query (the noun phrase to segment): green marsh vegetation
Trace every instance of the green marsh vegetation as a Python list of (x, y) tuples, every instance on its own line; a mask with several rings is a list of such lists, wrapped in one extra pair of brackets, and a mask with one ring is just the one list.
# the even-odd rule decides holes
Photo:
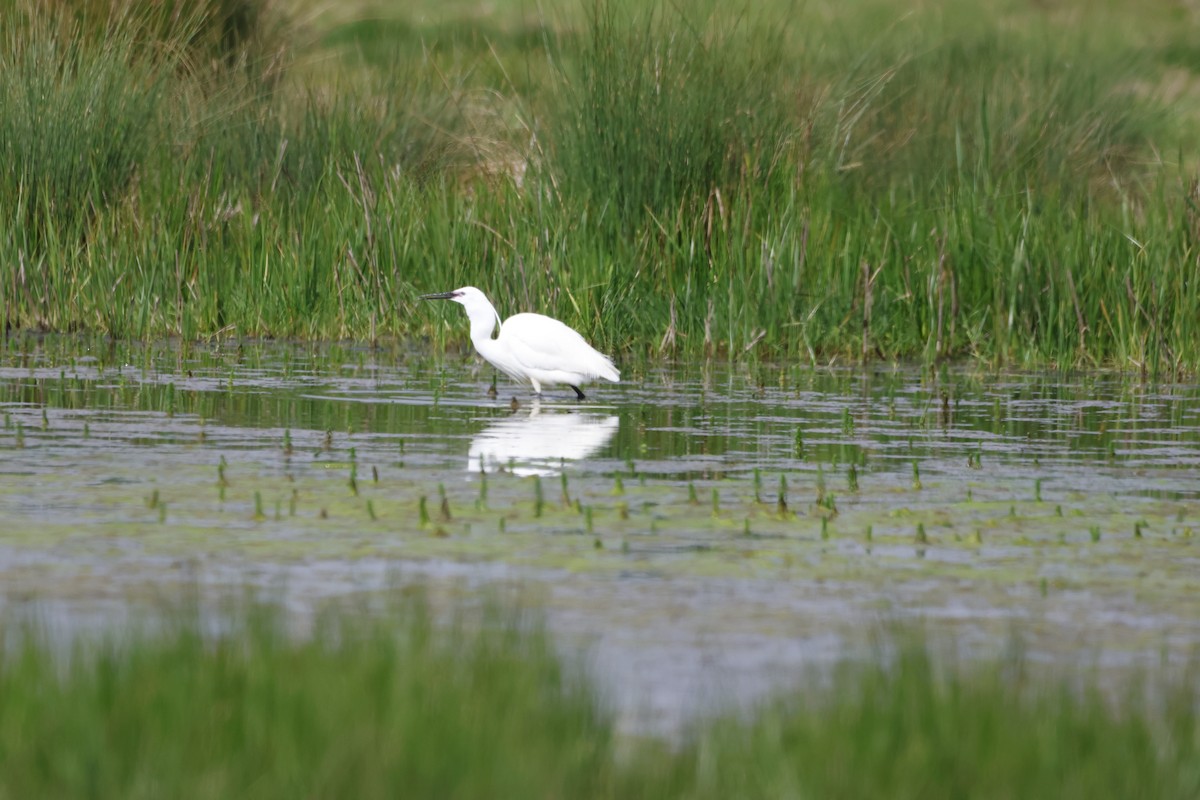
[(989, 664), (950, 668), (919, 635), (889, 633), (875, 666), (844, 662), (826, 679), (774, 697), (752, 719), (725, 715), (698, 721), (678, 743), (621, 740), (594, 681), (578, 664), (565, 663), (535, 617), (509, 606), (461, 609), (448, 624), (419, 591), (383, 610), (341, 606), (320, 614), (308, 635), (289, 634), (277, 607), (247, 604), (226, 612), (219, 626), (192, 610), (116, 638), (81, 640), (65, 652), (35, 624), (5, 623), (0, 654), (0, 796), (193, 797), (397, 796), (748, 797), (977, 796), (1194, 797), (1199, 788), (1195, 684), (1174, 676), (1152, 693), (1137, 685), (1116, 703), (1087, 678), (1061, 683), (1028, 680), (1032, 667), (1018, 653)]
[(1196, 187), (1196, 27), (1190, 11), (1163, 0), (1140, 4), (977, 2), (770, 3), (730, 7), (700, 2), (632, 7), (614, 0), (540, 9), (506, 1), (484, 14), (472, 4), (385, 10), (369, 5), (320, 17), (302, 3), (213, 0), (188, 13), (173, 4), (5, 1), (0, 55), (0, 155), (12, 166), (0, 179), (0, 309), (5, 329), (81, 330), (126, 338), (244, 336), (462, 341), (460, 320), (416, 306), (416, 293), (470, 283), (482, 287), (506, 313), (533, 308), (564, 318), (603, 348), (626, 354), (831, 360), (972, 357), (999, 363), (1117, 366), (1170, 371), (1194, 367), (1200, 354)]
[[(416, 293), (475, 283), (507, 313), (534, 307), (568, 321), (604, 349), (634, 356), (761, 358), (785, 363), (909, 357), (1028, 364), (1109, 364), (1167, 372), (1198, 364), (1194, 21), (1174, 4), (980, 3), (757, 4), (732, 10), (696, 2), (632, 9), (610, 1), (537, 13), (510, 1), (482, 17), (471, 3), (313, 17), (304, 4), (217, 0), (204, 4), (0, 1), (0, 157), (0, 326), (150, 340), (271, 336), (467, 345), (461, 318), (416, 305)], [(80, 644), (65, 662), (37, 635), (0, 636), (0, 797), (83, 794), (120, 797), (410, 793), (528, 796), (911, 795), (985, 793), (1007, 796), (1196, 796), (1195, 694), (1142, 704), (1140, 688), (1102, 698), (1086, 677), (1069, 689), (1006, 663), (956, 672), (921, 646), (873, 666), (848, 665), (832, 685), (786, 697), (747, 718), (704, 721), (674, 750), (654, 742), (627, 756), (587, 677), (568, 674), (545, 635), (493, 618), (480, 633), (445, 631), (411, 609), (394, 626), (331, 617), (310, 641), (285, 638), (270, 612), (254, 611), (213, 644), (190, 622), (107, 649)], [(864, 586), (914, 549), (1058, 543), (1057, 562), (1106, 564), (1136, 547), (1152, 569), (1114, 590), (1190, 607), (1186, 568), (1194, 500), (1131, 516), (1113, 498), (1072, 520), (1075, 499), (1023, 478), (1018, 501), (977, 483), (943, 511), (937, 471), (913, 458), (909, 509), (863, 509), (882, 483), (850, 458), (859, 447), (795, 430), (795, 453), (815, 467), (760, 480), (680, 486), (635, 475), (570, 479), (571, 510), (552, 487), (500, 475), (478, 488), (404, 474), (404, 442), (342, 458), (354, 432), (407, 430), (401, 411), (246, 397), (236, 391), (231, 347), (224, 393), (197, 394), (116, 371), (78, 382), (55, 369), (13, 400), (89, 409), (114, 381), (113, 406), (278, 424), (269, 446), (313, 469), (265, 477), (205, 443), (229, 432), (202, 424), (169, 434), (211, 456), (170, 484), (148, 489), (140, 462), (113, 484), (92, 480), (72, 453), (59, 508), (101, 508), (92, 537), (131, 536), (131, 513), (148, 550), (187, 558), (198, 549), (261, 544), (261, 528), (313, 532), (310, 541), (284, 540), (260, 558), (347, 554), (334, 532), (352, 519), (364, 554), (462, 556), (610, 571), (653, 558), (658, 539), (695, 546), (681, 570), (727, 573), (754, 547), (786, 581), (797, 578), (787, 554), (823, 578), (845, 567), (811, 555), (825, 540), (877, 548), (883, 568), (846, 559)], [(40, 412), (4, 414), (10, 451), (41, 459), (72, 419)], [(50, 527), (42, 511), (24, 531), (35, 544), (80, 533), (78, 518)], [(956, 565), (943, 574), (996, 592), (1010, 576)], [(1071, 573), (1040, 583), (1052, 592), (1080, 585)], [(14, 474), (5, 490), (24, 498), (29, 477)], [(1066, 501), (1069, 526), (1050, 517), (1055, 500)]]

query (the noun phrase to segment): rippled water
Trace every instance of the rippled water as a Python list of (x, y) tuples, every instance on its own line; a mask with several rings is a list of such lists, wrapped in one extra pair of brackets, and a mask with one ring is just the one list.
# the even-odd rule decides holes
[(669, 730), (707, 703), (752, 698), (797, 676), (796, 666), (836, 659), (892, 619), (919, 619), (967, 654), (1000, 650), (1015, 632), (1047, 661), (1118, 668), (1188, 655), (1200, 644), (1200, 567), (1195, 534), (1200, 528), (1200, 386), (1142, 382), (1115, 374), (1022, 374), (964, 367), (928, 372), (907, 368), (833, 369), (753, 364), (623, 366), (624, 383), (594, 387), (586, 403), (552, 391), (539, 401), (501, 378), (491, 397), (492, 371), (467, 356), (436, 360), (419, 352), (268, 344), (132, 347), (58, 339), (12, 339), (0, 350), (0, 597), (8, 610), (32, 606), (69, 626), (94, 624), (198, 585), (210, 592), (259, 585), (297, 608), (419, 579), (455, 597), (512, 591), (541, 606), (567, 646), (582, 645), (633, 727)]

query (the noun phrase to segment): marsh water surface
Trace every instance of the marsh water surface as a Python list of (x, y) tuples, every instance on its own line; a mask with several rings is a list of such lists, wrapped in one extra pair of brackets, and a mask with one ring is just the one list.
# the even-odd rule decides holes
[(515, 592), (544, 609), (550, 625), (583, 654), (633, 728), (668, 730), (713, 704), (751, 700), (797, 679), (802, 665), (825, 664), (868, 642), (870, 632), (895, 620), (918, 621), (965, 656), (995, 653), (1019, 637), (1034, 658), (1063, 669), (1119, 670), (1192, 655), (1200, 644), (1200, 388), (1108, 374), (1024, 374), (963, 367), (932, 372), (898, 367), (827, 369), (754, 363), (625, 367), (623, 384), (593, 386), (585, 403), (551, 391), (539, 401), (501, 378), (492, 396), (492, 371), (468, 356), (431, 357), (412, 351), (266, 344), (134, 347), (58, 339), (10, 339), (0, 354), (0, 601), (9, 614), (31, 609), (68, 627), (92, 626), (197, 588), (213, 596), (251, 586), (277, 595), (300, 613), (327, 598), (354, 598), (416, 580), (456, 598)]

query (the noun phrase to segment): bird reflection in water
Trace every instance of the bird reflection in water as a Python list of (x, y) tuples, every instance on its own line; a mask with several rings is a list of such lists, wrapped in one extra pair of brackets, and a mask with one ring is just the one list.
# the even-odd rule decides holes
[(578, 412), (543, 412), (535, 400), (528, 415), (518, 414), (491, 424), (474, 437), (469, 449), (467, 468), (469, 472), (508, 470), (519, 476), (552, 476), (560, 473), (563, 462), (582, 460), (598, 452), (612, 439), (618, 428), (618, 417)]

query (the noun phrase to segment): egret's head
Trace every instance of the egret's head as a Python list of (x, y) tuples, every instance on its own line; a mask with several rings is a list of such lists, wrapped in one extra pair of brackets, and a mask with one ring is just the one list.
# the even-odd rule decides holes
[(477, 325), (487, 325), (490, 332), (493, 319), (497, 324), (501, 321), (498, 313), (483, 293), (478, 288), (467, 286), (448, 292), (424, 295), (420, 298), (428, 300), (440, 299), (451, 300), (462, 305), (472, 323), (473, 328)]
[(462, 305), (469, 310), (473, 307), (488, 304), (486, 297), (478, 288), (468, 286), (447, 292), (422, 295), (419, 299), (430, 300), (452, 300)]

